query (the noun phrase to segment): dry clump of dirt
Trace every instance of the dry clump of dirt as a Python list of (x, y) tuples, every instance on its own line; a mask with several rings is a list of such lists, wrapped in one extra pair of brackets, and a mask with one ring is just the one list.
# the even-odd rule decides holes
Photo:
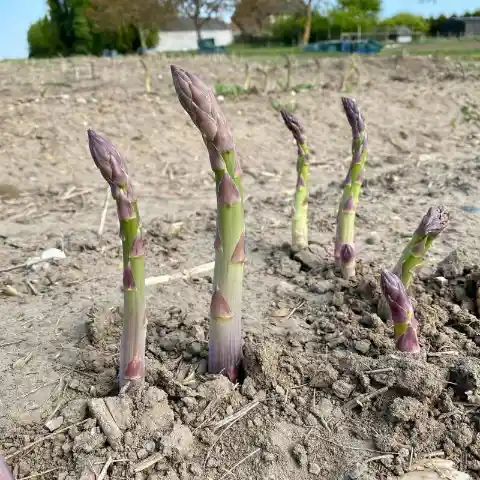
[(24, 453), (18, 450), (45, 436), (45, 428), (17, 428), (0, 441), (0, 447), (22, 477), (55, 465), (61, 473), (48, 474), (46, 478), (94, 480), (110, 458), (107, 478), (168, 479), (225, 478), (232, 467), (239, 478), (287, 479), (396, 478), (409, 470), (413, 460), (428, 455), (444, 455), (475, 476), (480, 472), (480, 379), (477, 295), (480, 269), (464, 263), (461, 252), (456, 252), (439, 265), (436, 272), (423, 272), (413, 287), (415, 306), (420, 326), (421, 356), (412, 356), (394, 351), (393, 329), (375, 314), (379, 295), (377, 266), (361, 263), (355, 280), (340, 279), (315, 249), (292, 256), (286, 246), (273, 250), (268, 260), (272, 273), (284, 279), (276, 287), (281, 301), (272, 307), (271, 316), (279, 323), (290, 323), (295, 310), (297, 326), (286, 337), (247, 333), (244, 346), (246, 377), (241, 385), (232, 385), (225, 377), (206, 374), (208, 319), (191, 315), (180, 307), (170, 309), (165, 316), (149, 311), (147, 388), (139, 394), (116, 396), (116, 357), (121, 325), (120, 308), (92, 308), (86, 320), (87, 332), (76, 359), (72, 359), (72, 376), (63, 378), (70, 394), (46, 426), (58, 433)]

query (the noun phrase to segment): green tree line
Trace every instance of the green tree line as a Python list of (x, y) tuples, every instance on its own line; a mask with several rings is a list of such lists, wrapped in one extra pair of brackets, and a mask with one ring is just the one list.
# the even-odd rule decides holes
[[(294, 45), (304, 43), (306, 30), (310, 42), (339, 38), (341, 32), (370, 32), (374, 30), (382, 32), (386, 35), (398, 26), (406, 26), (416, 33), (433, 36), (437, 35), (440, 25), (448, 18), (442, 15), (438, 17), (424, 17), (406, 12), (397, 14), (388, 18), (380, 19), (381, 5), (381, 0), (339, 0), (330, 8), (324, 8), (326, 0), (319, 2), (312, 12), (302, 8), (301, 2), (298, 10), (286, 15), (277, 16), (275, 22), (271, 23), (267, 20), (274, 12), (270, 4), (266, 3), (261, 4), (258, 0), (240, 0), (232, 20), (238, 26), (242, 33), (238, 41), (242, 43), (249, 43), (259, 45), (270, 44)], [(467, 12), (461, 16), (480, 16), (480, 10), (472, 12)], [(255, 6), (263, 6), (262, 10)], [(256, 22), (251, 22), (252, 16)]]
[[(27, 37), (29, 48), (29, 57), (34, 58), (43, 58), (57, 56), (84, 55), (101, 55), (104, 50), (115, 50), (122, 54), (136, 52), (140, 48), (151, 48), (157, 44), (159, 28), (149, 20), (155, 18), (152, 12), (133, 10), (130, 3), (112, 0), (106, 9), (99, 0), (47, 0), (48, 12), (45, 16), (32, 24), (28, 30)], [(142, 12), (144, 17), (149, 21), (142, 22)], [(165, 4), (155, 3), (155, 8), (160, 4), (163, 8)], [(157, 13), (166, 13), (159, 8)], [(114, 5), (116, 9), (110, 8)]]
[[(181, 14), (190, 17), (196, 26), (198, 38), (204, 20), (221, 13), (233, 13), (232, 21), (242, 31), (241, 42), (261, 44), (272, 43), (291, 45), (338, 38), (341, 32), (369, 31), (379, 27), (387, 31), (401, 25), (410, 27), (413, 31), (428, 35), (436, 35), (445, 17), (427, 18), (403, 12), (380, 21), (381, 0), (334, 0), (334, 5), (328, 0), (47, 0), (48, 11), (46, 15), (31, 25), (27, 35), (30, 57), (40, 58), (45, 57), (79, 55), (101, 55), (104, 50), (115, 50), (121, 54), (132, 53), (142, 49), (155, 47), (158, 42), (159, 29), (175, 16)], [(480, 10), (473, 12), (465, 12), (465, 16), (480, 16)]]

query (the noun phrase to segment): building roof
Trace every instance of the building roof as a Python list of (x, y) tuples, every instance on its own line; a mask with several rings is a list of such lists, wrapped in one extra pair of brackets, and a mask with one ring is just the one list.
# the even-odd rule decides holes
[(452, 17), (455, 18), (457, 20), (465, 22), (469, 22), (474, 23), (480, 22), (480, 16), (475, 16), (473, 17)]
[[(167, 24), (167, 25), (161, 29), (166, 32), (173, 31), (195, 31), (195, 26), (193, 20), (190, 18), (177, 18)], [(215, 18), (211, 18), (201, 25), (202, 30), (231, 30), (232, 26), (220, 20)]]

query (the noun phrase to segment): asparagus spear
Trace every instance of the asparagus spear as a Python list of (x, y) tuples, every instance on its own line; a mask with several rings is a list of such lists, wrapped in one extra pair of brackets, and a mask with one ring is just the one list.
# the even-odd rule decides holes
[(13, 474), (12, 474), (10, 469), (9, 468), (6, 464), (3, 457), (0, 454), (0, 480), (14, 480)]
[(412, 305), (405, 288), (398, 276), (393, 273), (382, 269), (380, 283), (382, 292), (388, 304), (394, 326), (395, 340), (397, 349), (403, 352), (418, 353), (420, 350), (417, 334), (418, 323), (415, 317)]
[(128, 171), (127, 165), (123, 157), (108, 140), (97, 134), (92, 130), (88, 130), (89, 147), (93, 160), (110, 187), (112, 195), (116, 201), (122, 242), (123, 258), (124, 316), (123, 330), (121, 339), (119, 381), (121, 389), (142, 386), (145, 375), (145, 349), (147, 320), (145, 313), (145, 301), (144, 244), (137, 200)]
[[(414, 278), (414, 272), (423, 262), (426, 254), (434, 240), (442, 233), (448, 224), (449, 218), (449, 213), (445, 207), (441, 206), (430, 207), (418, 226), (407, 245), (403, 251), (393, 271), (401, 280), (407, 292)], [(378, 315), (385, 320), (388, 319), (388, 306), (385, 301), (380, 301), (378, 307)]]
[(295, 116), (282, 109), (280, 112), (285, 124), (292, 134), (297, 144), (298, 155), (297, 158), (297, 181), (296, 185), (294, 214), (292, 220), (292, 250), (298, 251), (308, 247), (308, 189), (309, 167), (309, 149), (306, 142), (306, 138), (303, 127), (300, 124)]
[(362, 184), (364, 180), (365, 166), (367, 159), (367, 134), (364, 120), (356, 103), (353, 99), (342, 97), (343, 107), (349, 123), (352, 129), (352, 160), (344, 184), (344, 188), (337, 215), (337, 228), (335, 244), (335, 261), (337, 266), (341, 268), (342, 273), (345, 278), (349, 278), (355, 275), (356, 260), (354, 240), (355, 216)]
[(436, 207), (430, 207), (410, 239), (394, 269), (394, 273), (401, 278), (403, 284), (407, 290), (412, 282), (414, 274), (414, 269), (421, 265), (428, 250), (435, 239), (443, 232), (447, 225), (449, 220), (449, 213), (444, 206), (438, 206)]
[(213, 291), (210, 308), (210, 323), (208, 369), (210, 373), (224, 373), (235, 383), (239, 373), (242, 359), (242, 347), (241, 343), (242, 325), (241, 317), (243, 272), (245, 257), (245, 233), (242, 176), (241, 164), (235, 154), (234, 141), (225, 117), (212, 91), (196, 76), (172, 64), (171, 69), (174, 86), (180, 102), (200, 132), (209, 154), (211, 167), (215, 175), (217, 200), (217, 225), (215, 243), (215, 264), (213, 284)]

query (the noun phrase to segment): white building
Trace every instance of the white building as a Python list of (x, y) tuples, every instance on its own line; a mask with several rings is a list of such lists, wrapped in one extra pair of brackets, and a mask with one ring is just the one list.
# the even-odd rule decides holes
[[(159, 37), (159, 42), (155, 50), (163, 52), (198, 50), (197, 35), (193, 21), (188, 18), (178, 18), (168, 24), (160, 30)], [(201, 35), (201, 39), (214, 39), (216, 46), (227, 46), (233, 43), (234, 35), (231, 25), (216, 19), (211, 19), (202, 24)]]
[(403, 26), (397, 26), (395, 30), (395, 38), (396, 42), (401, 43), (408, 43), (412, 42), (413, 37), (412, 36), (412, 31), (409, 27)]

